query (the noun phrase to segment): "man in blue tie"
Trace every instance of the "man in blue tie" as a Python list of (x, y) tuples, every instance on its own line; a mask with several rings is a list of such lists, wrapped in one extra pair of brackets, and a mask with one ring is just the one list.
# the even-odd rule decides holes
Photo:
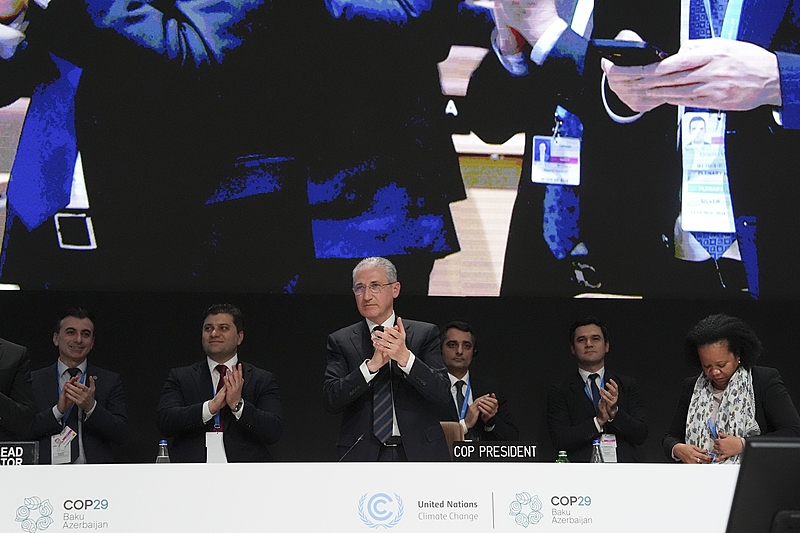
[(393, 307), (394, 301), (401, 291), (395, 266), (386, 258), (370, 257), (360, 261), (353, 271), (353, 291), (358, 309), (363, 319), (328, 336), (327, 347), (328, 353), (323, 394), (325, 408), (332, 413), (342, 413), (341, 429), (336, 445), (338, 459), (350, 461), (448, 461), (450, 457), (438, 416), (439, 407), (452, 400), (440, 350), (438, 328), (432, 324), (398, 317)]
[[(502, 0), (495, 3), (498, 53), (531, 68), (530, 80), (547, 81), (562, 103), (578, 114), (585, 125), (583, 151), (585, 175), (581, 189), (582, 233), (593, 255), (602, 253), (604, 290), (647, 295), (767, 295), (775, 297), (798, 293), (785, 266), (797, 263), (799, 247), (788, 244), (797, 225), (796, 199), (800, 193), (793, 171), (798, 165), (796, 145), (800, 139), (800, 46), (795, 36), (800, 7), (788, 0), (724, 0), (644, 3), (593, 1), (593, 38), (645, 40), (673, 54), (655, 65), (625, 67), (600, 59), (588, 37), (576, 33), (559, 15), (558, 0)], [(724, 148), (723, 191), (729, 186), (732, 207), (689, 220), (697, 212), (688, 193), (687, 152), (679, 141), (687, 140), (691, 113), (721, 118), (714, 147)], [(509, 94), (504, 96), (523, 103), (525, 96)], [(680, 136), (674, 124), (685, 118)], [(533, 47), (531, 54), (522, 53), (527, 44)]]
[(608, 329), (601, 321), (593, 317), (587, 317), (572, 324), (569, 331), (570, 349), (578, 364), (577, 373), (550, 388), (547, 400), (547, 422), (551, 440), (556, 450), (565, 450), (572, 462), (589, 462), (594, 439), (601, 439), (605, 462), (634, 462), (640, 460), (637, 447), (644, 443), (648, 433), (644, 410), (636, 380), (606, 369), (605, 360), (609, 348)]

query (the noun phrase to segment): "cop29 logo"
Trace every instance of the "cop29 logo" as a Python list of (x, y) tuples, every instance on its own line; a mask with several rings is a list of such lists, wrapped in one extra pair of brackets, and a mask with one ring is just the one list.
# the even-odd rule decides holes
[(34, 533), (45, 530), (53, 523), (52, 514), (54, 510), (48, 499), (44, 500), (36, 496), (24, 499), (24, 504), (17, 508), (15, 521), (20, 523), (21, 529), (26, 533)]
[(515, 499), (509, 504), (509, 515), (513, 516), (517, 525), (527, 528), (530, 525), (535, 525), (543, 518), (543, 514), (541, 513), (542, 503), (537, 494), (532, 496), (528, 492), (516, 493)]
[(394, 499), (386, 493), (376, 493), (369, 497), (367, 492), (359, 499), (358, 508), (359, 516), (364, 524), (371, 528), (376, 529), (382, 527), (387, 529), (395, 526), (402, 519), (404, 508), (402, 499), (394, 492)]

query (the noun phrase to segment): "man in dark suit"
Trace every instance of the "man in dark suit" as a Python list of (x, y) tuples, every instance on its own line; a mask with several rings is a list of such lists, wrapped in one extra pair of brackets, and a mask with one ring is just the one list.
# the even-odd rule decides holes
[(444, 421), (458, 421), (462, 426), (467, 440), (480, 440), (513, 441), (519, 439), (519, 432), (513, 422), (507, 400), (492, 383), (470, 372), (472, 361), (478, 356), (476, 334), (468, 323), (457, 321), (452, 321), (444, 326), (441, 331), (442, 341), (441, 345), (443, 360), (448, 372), (451, 388), (452, 402), (448, 402), (440, 412), (440, 419)]
[(393, 301), (401, 293), (395, 266), (386, 258), (370, 257), (360, 261), (353, 271), (353, 289), (358, 309), (364, 320), (332, 333), (327, 340), (328, 355), (323, 392), (326, 409), (333, 413), (343, 413), (341, 429), (336, 445), (338, 460), (361, 461), (450, 461), (444, 434), (437, 415), (440, 407), (451, 399), (440, 351), (438, 329), (432, 324), (398, 318), (393, 308)]
[(33, 422), (33, 407), (34, 403), (31, 385), (30, 363), (27, 348), (0, 338), (0, 441), (18, 440), (27, 436)]
[(202, 332), (202, 343), (206, 359), (185, 367), (173, 368), (164, 386), (158, 406), (158, 427), (163, 435), (172, 439), (170, 457), (175, 462), (257, 462), (273, 461), (267, 445), (276, 443), (282, 432), (281, 405), (277, 384), (273, 374), (247, 363), (241, 363), (238, 357), (238, 348), (244, 337), (242, 312), (231, 304), (216, 304), (206, 310)]
[(40, 464), (86, 463), (111, 463), (115, 461), (112, 445), (122, 445), (127, 438), (128, 430), (125, 399), (120, 375), (88, 363), (87, 358), (93, 347), (95, 338), (94, 318), (86, 309), (72, 308), (63, 313), (56, 323), (53, 342), (58, 348), (59, 355), (57, 363), (31, 373), (37, 412), (33, 428), (34, 438), (40, 439)]
[(635, 462), (639, 460), (637, 447), (644, 443), (648, 433), (642, 402), (635, 379), (605, 369), (605, 359), (609, 346), (606, 326), (596, 318), (588, 317), (574, 323), (570, 329), (570, 348), (578, 363), (578, 372), (568, 379), (552, 387), (548, 393), (547, 406), (547, 423), (552, 443), (557, 450), (565, 450), (572, 462), (588, 462), (591, 456), (593, 439), (601, 439), (604, 444), (604, 459), (608, 462)]

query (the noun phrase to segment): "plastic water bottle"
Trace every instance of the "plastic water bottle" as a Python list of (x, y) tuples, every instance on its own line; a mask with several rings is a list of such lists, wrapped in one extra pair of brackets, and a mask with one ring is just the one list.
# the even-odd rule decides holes
[(593, 447), (591, 456), (590, 463), (603, 463), (604, 461), (601, 450), (600, 446), (600, 442), (597, 438), (593, 442)]
[(170, 460), (168, 451), (167, 440), (162, 440), (159, 442), (158, 453), (155, 462), (156, 464), (161, 463), (170, 463)]
[(557, 463), (568, 463), (570, 462), (567, 456), (567, 452), (563, 450), (562, 450), (558, 452), (558, 456), (556, 462)]

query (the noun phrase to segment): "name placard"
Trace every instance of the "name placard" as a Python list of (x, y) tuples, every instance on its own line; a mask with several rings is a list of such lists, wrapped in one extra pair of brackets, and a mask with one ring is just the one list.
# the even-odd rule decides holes
[(39, 450), (39, 442), (0, 442), (0, 466), (12, 466), (31, 465), (38, 464)]
[(468, 462), (537, 462), (537, 445), (532, 442), (510, 441), (461, 441), (453, 443), (453, 460)]

